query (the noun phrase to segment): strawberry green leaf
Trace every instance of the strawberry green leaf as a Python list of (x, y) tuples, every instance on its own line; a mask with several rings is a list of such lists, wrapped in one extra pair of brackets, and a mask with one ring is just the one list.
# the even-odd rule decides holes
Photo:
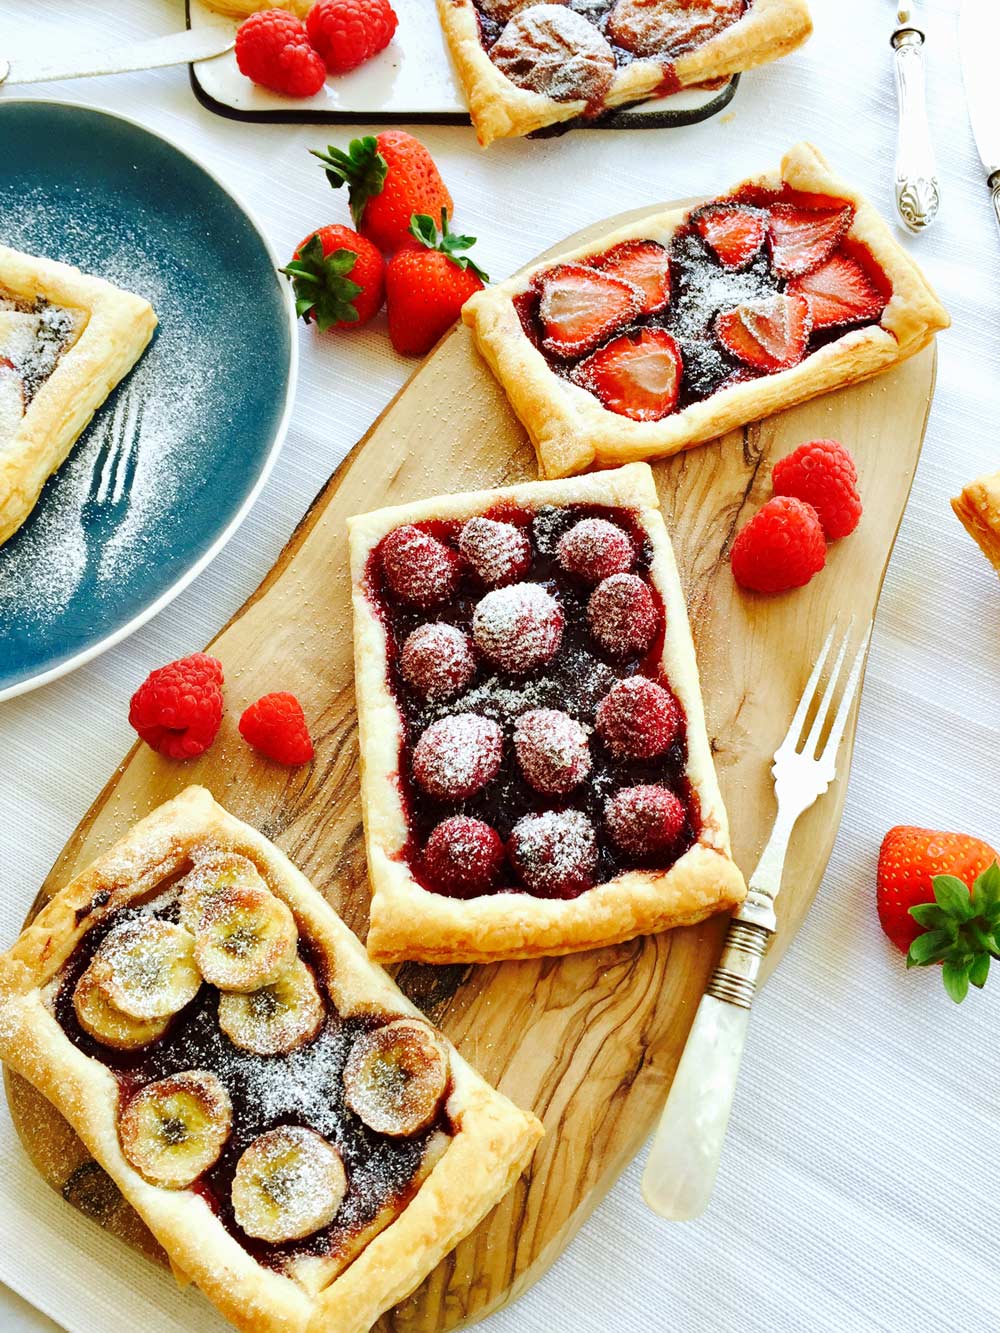
[(957, 1003), (961, 1003), (967, 995), (970, 977), (970, 965), (945, 961), (942, 971), (942, 975), (945, 988), (950, 998)]
[(980, 954), (972, 963), (969, 972), (969, 980), (972, 985), (980, 989), (984, 986), (988, 976), (990, 965), (990, 954)]
[(411, 234), (425, 247), (442, 253), (462, 270), (471, 270), (485, 283), (489, 282), (488, 275), (470, 256), (461, 252), (469, 249), (476, 242), (474, 237), (453, 234), (449, 231), (447, 210), (442, 208), (440, 233), (433, 218), (425, 214), (412, 214), (410, 225)]
[(350, 212), (356, 228), (360, 227), (366, 206), (370, 199), (382, 192), (388, 170), (386, 159), (378, 150), (377, 139), (373, 136), (365, 136), (351, 141), (346, 152), (329, 144), (325, 153), (314, 149), (308, 150), (324, 164), (327, 180), (333, 188), (348, 187)]
[(973, 914), (970, 892), (967, 886), (956, 877), (948, 875), (937, 875), (932, 880), (935, 900), (944, 911), (957, 919), (969, 919)]
[(1000, 905), (1000, 864), (995, 862), (978, 877), (973, 887), (972, 898), (974, 910), (979, 914), (988, 912)]
[(935, 903), (922, 903), (909, 908), (909, 913), (919, 924), (927, 929), (935, 929), (946, 925), (950, 919), (945, 911)]
[(941, 960), (954, 942), (954, 935), (949, 931), (943, 929), (930, 931), (918, 936), (911, 944), (907, 957), (907, 966), (920, 966)]
[(321, 239), (316, 235), (301, 249), (298, 257), (279, 270), (291, 280), (295, 301), (296, 315), (307, 323), (315, 322), (322, 332), (340, 322), (356, 323), (358, 314), (353, 301), (364, 289), (346, 275), (353, 272), (358, 256), (350, 249), (340, 248), (324, 256)]

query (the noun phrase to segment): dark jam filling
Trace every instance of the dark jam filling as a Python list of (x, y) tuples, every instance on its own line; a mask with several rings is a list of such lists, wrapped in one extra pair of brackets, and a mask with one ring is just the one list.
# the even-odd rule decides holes
[(40, 316), (40, 321), (33, 345), (26, 355), (13, 359), (5, 354), (5, 348), (0, 344), (0, 368), (7, 367), (13, 370), (21, 381), (22, 395), (25, 409), (52, 373), (74, 334), (79, 317), (79, 313), (50, 303), (41, 296), (30, 302), (17, 297), (0, 286), (0, 310), (7, 309)]
[[(640, 56), (615, 42), (608, 34), (608, 20), (618, 0), (569, 0), (566, 7), (585, 19), (603, 35), (613, 54), (617, 68), (624, 68), (637, 61), (653, 61), (661, 64), (663, 75), (660, 84), (648, 94), (647, 99), (667, 96), (678, 91), (681, 85), (674, 70), (674, 63), (678, 57), (697, 48), (718, 35), (718, 31), (703, 35), (696, 33), (686, 39), (680, 38), (655, 55)], [(490, 52), (506, 26), (506, 21), (500, 21), (490, 16), (484, 9), (480, 0), (473, 0), (478, 20), (480, 41), (485, 51)], [(586, 117), (591, 118), (601, 113), (606, 108), (602, 97), (587, 107)], [(746, 12), (754, 0), (746, 0), (740, 12), (731, 22), (736, 23)]]
[[(747, 366), (722, 347), (713, 330), (719, 313), (784, 291), (789, 281), (778, 276), (772, 267), (769, 242), (765, 242), (748, 266), (738, 271), (726, 270), (690, 220), (676, 229), (668, 246), (670, 273), (670, 301), (665, 309), (630, 321), (610, 331), (604, 343), (626, 334), (634, 334), (645, 327), (666, 329), (676, 341), (682, 359), (682, 376), (676, 412), (706, 399), (724, 387), (734, 372), (751, 379), (767, 373)], [(551, 355), (543, 346), (544, 331), (539, 311), (543, 273), (538, 275), (530, 289), (512, 298), (524, 332), (559, 377), (570, 379), (583, 357), (562, 358)], [(847, 205), (847, 201), (784, 189), (780, 192), (748, 187), (735, 195), (712, 203), (736, 201), (762, 210), (775, 203), (793, 203), (805, 208), (827, 208)], [(846, 238), (837, 249), (858, 261), (887, 301), (891, 293), (888, 282), (866, 248)], [(819, 330), (811, 334), (802, 360), (856, 329), (879, 323), (876, 318)]]
[[(73, 1004), (74, 987), (110, 928), (140, 913), (124, 907), (87, 931), (66, 966), (55, 1003), (55, 1017), (73, 1045), (114, 1072), (119, 1085), (120, 1113), (146, 1084), (194, 1068), (214, 1072), (228, 1090), (233, 1106), (232, 1132), (217, 1162), (189, 1187), (204, 1198), (230, 1234), (262, 1265), (280, 1270), (291, 1257), (350, 1254), (352, 1240), (387, 1206), (399, 1212), (418, 1189), (418, 1175), (429, 1141), (437, 1132), (454, 1132), (444, 1110), (425, 1132), (404, 1140), (373, 1133), (344, 1103), (342, 1073), (356, 1036), (391, 1019), (391, 1015), (340, 1016), (331, 1002), (320, 961), (300, 935), (299, 954), (312, 971), (328, 1012), (326, 1023), (314, 1039), (287, 1055), (262, 1057), (237, 1048), (221, 1030), (217, 1022), (218, 990), (204, 983), (195, 998), (175, 1016), (162, 1037), (137, 1051), (121, 1051), (97, 1042), (79, 1026)], [(346, 1195), (332, 1223), (305, 1239), (275, 1245), (245, 1235), (234, 1218), (230, 1191), (239, 1157), (256, 1138), (279, 1125), (298, 1125), (317, 1131), (339, 1150), (349, 1183)], [(145, 910), (166, 920), (177, 920), (176, 900), (165, 896), (164, 905)]]
[[(663, 647), (662, 602), (650, 584), (661, 613), (661, 630), (645, 656), (616, 662), (603, 653), (591, 634), (585, 609), (593, 587), (565, 573), (555, 559), (555, 547), (564, 532), (583, 517), (603, 517), (628, 532), (638, 553), (632, 571), (647, 578), (653, 552), (633, 511), (614, 507), (582, 504), (529, 510), (506, 505), (489, 511), (485, 516), (529, 529), (534, 556), (532, 567), (521, 581), (539, 583), (556, 598), (566, 618), (560, 650), (552, 662), (523, 677), (497, 671), (479, 659), (471, 686), (453, 698), (432, 703), (408, 685), (398, 670), (398, 653), (410, 632), (428, 620), (455, 625), (471, 636), (473, 609), (488, 590), (475, 574), (466, 571), (454, 600), (430, 614), (400, 605), (383, 583), (377, 549), (367, 571), (367, 592), (387, 632), (388, 680), (402, 719), (404, 736), (399, 760), (399, 781), (410, 834), (405, 858), (416, 880), (435, 892), (446, 892), (425, 875), (421, 854), (430, 833), (442, 820), (461, 813), (489, 823), (505, 842), (520, 817), (549, 810), (577, 809), (586, 813), (595, 831), (598, 850), (595, 886), (635, 867), (665, 870), (695, 843), (701, 827), (697, 801), (685, 776), (687, 759), (686, 725), (669, 752), (649, 761), (613, 758), (595, 731), (590, 736), (591, 772), (577, 788), (564, 797), (540, 794), (526, 782), (517, 763), (512, 738), (514, 722), (521, 713), (534, 708), (560, 709), (592, 729), (597, 706), (617, 680), (641, 673), (670, 688), (659, 666)], [(410, 779), (410, 755), (423, 730), (443, 716), (470, 711), (497, 721), (504, 733), (503, 763), (496, 777), (473, 796), (460, 802), (436, 800)], [(687, 822), (670, 858), (638, 859), (619, 850), (604, 833), (604, 803), (621, 788), (647, 784), (668, 786), (680, 797), (687, 812)], [(417, 524), (454, 549), (463, 521)], [(506, 859), (494, 891), (528, 891)]]

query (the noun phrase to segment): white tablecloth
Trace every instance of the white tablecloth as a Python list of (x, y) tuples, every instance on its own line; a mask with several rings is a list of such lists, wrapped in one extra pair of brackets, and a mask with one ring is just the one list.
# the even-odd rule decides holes
[[(1000, 246), (967, 122), (956, 51), (957, 0), (928, 0), (930, 110), (945, 199), (934, 230), (913, 244), (955, 320), (940, 342), (938, 389), (921, 464), (885, 587), (875, 634), (844, 821), (816, 907), (757, 1007), (716, 1196), (704, 1219), (682, 1226), (655, 1221), (638, 1199), (641, 1160), (632, 1164), (551, 1271), (515, 1305), (488, 1322), (490, 1333), (667, 1329), (696, 1333), (943, 1329), (993, 1333), (1000, 1325), (995, 1252), (1000, 1223), (995, 1176), (1000, 1074), (995, 1045), (1000, 979), (958, 1008), (945, 998), (938, 974), (908, 974), (879, 931), (873, 905), (874, 866), (881, 833), (893, 822), (923, 822), (1000, 839), (997, 793), (1000, 585), (952, 515), (946, 500), (973, 474), (999, 466)], [(817, 32), (806, 48), (780, 64), (746, 75), (728, 115), (684, 130), (582, 133), (548, 141), (500, 143), (483, 154), (467, 128), (418, 128), (454, 193), (461, 230), (480, 236), (479, 259), (498, 278), (588, 221), (651, 201), (709, 192), (775, 161), (792, 141), (807, 136), (888, 212), (895, 128), (888, 0), (813, 0)], [(182, 597), (126, 643), (70, 677), (0, 707), (0, 936), (9, 941), (56, 854), (130, 743), (127, 698), (150, 668), (201, 646), (256, 587), (322, 482), (413, 368), (391, 352), (382, 320), (352, 337), (301, 337), (304, 365), (289, 439), (261, 500), (227, 549)], [(19, 1150), (4, 1107), (0, 1107), (0, 1277), (73, 1333), (159, 1332), (221, 1328), (205, 1304), (80, 1218), (42, 1185)], [(344, 200), (330, 192), (305, 148), (351, 137), (348, 128), (245, 125), (217, 118), (195, 103), (183, 69), (26, 90), (28, 95), (77, 99), (136, 116), (197, 154), (246, 197), (283, 254), (313, 225), (347, 218)], [(4, 0), (0, 49), (69, 33), (82, 44), (167, 31), (181, 23), (182, 5), (164, 0), (101, 0), (69, 7), (61, 0)], [(0, 1326), (40, 1330), (48, 1323), (12, 1298), (0, 1299)]]

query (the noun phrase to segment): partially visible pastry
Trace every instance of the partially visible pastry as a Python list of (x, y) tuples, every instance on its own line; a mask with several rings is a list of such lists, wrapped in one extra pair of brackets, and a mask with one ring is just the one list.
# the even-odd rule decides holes
[(960, 495), (951, 500), (953, 510), (966, 529), (979, 546), (987, 558), (1000, 574), (1000, 471), (978, 478), (965, 486)]
[(206, 6), (216, 12), (230, 17), (242, 19), (257, 11), (278, 8), (289, 11), (304, 20), (315, 0), (202, 0)]

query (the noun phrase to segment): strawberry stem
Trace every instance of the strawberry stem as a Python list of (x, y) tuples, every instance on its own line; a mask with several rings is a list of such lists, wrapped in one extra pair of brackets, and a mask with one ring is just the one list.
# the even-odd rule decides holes
[(322, 241), (315, 234), (290, 263), (278, 270), (291, 280), (297, 317), (308, 323), (315, 322), (323, 332), (339, 322), (357, 323), (358, 313), (353, 301), (362, 291), (362, 287), (347, 276), (355, 267), (358, 255), (346, 248), (340, 248), (324, 256)]
[(440, 232), (432, 216), (414, 213), (411, 217), (410, 228), (411, 233), (424, 247), (442, 253), (462, 270), (471, 270), (485, 283), (489, 282), (488, 274), (468, 255), (461, 253), (475, 244), (476, 238), (462, 235), (455, 235), (449, 231), (447, 209), (442, 207)]
[(934, 901), (910, 907), (910, 915), (925, 929), (912, 943), (907, 955), (907, 967), (941, 964), (943, 984), (950, 998), (958, 1004), (964, 1000), (970, 985), (981, 988), (986, 984), (992, 958), (1000, 958), (1000, 863), (995, 861), (974, 880), (972, 889), (955, 876), (939, 875), (932, 878)]
[(326, 177), (330, 185), (335, 189), (347, 185), (349, 192), (349, 205), (355, 228), (360, 228), (366, 204), (371, 198), (382, 192), (388, 170), (386, 159), (378, 150), (377, 139), (373, 136), (365, 136), (351, 141), (346, 152), (329, 144), (325, 152), (311, 148), (309, 152), (324, 164)]

